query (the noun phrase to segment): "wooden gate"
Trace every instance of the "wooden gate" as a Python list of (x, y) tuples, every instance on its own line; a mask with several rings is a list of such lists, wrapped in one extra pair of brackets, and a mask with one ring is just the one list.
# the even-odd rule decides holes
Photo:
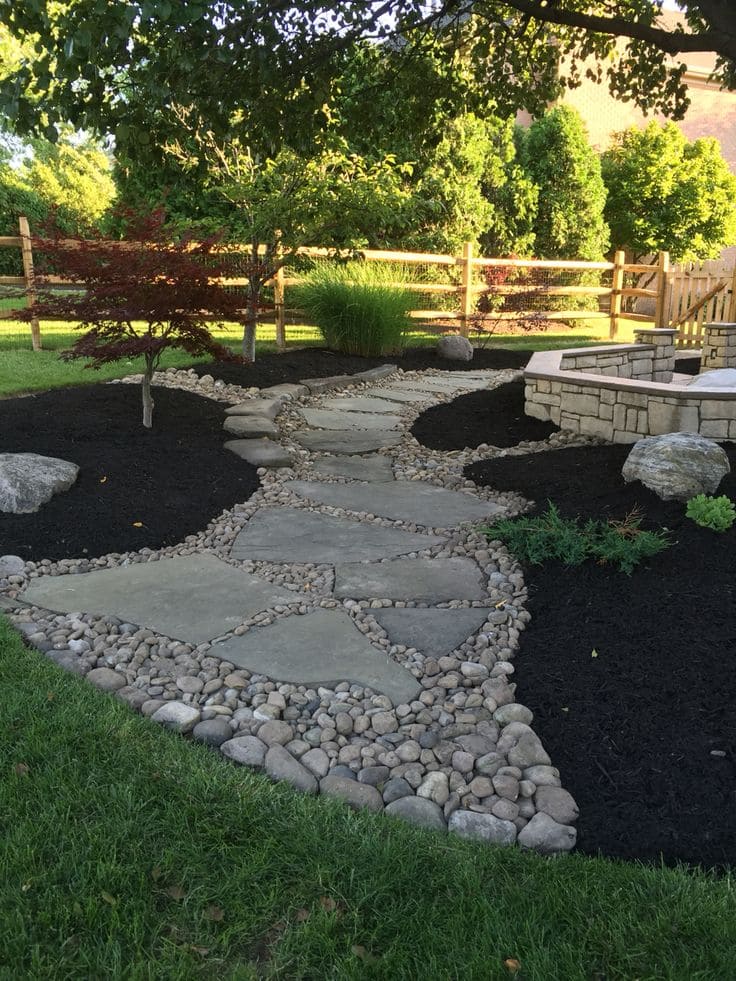
[(670, 327), (679, 330), (675, 345), (681, 349), (700, 348), (702, 344), (704, 324), (711, 322), (736, 322), (736, 268), (729, 263), (719, 259), (681, 263), (672, 267), (668, 284), (667, 308)]

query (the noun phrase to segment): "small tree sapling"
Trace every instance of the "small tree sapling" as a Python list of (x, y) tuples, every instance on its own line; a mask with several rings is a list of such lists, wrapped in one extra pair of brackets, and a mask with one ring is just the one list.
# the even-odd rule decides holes
[(221, 236), (213, 235), (196, 241), (191, 231), (172, 237), (165, 227), (165, 213), (161, 209), (143, 218), (128, 213), (123, 215), (129, 239), (123, 242), (99, 238), (86, 240), (66, 239), (56, 232), (36, 241), (36, 248), (43, 257), (44, 267), (58, 277), (80, 284), (77, 291), (54, 292), (47, 274), (38, 278), (38, 300), (23, 316), (69, 320), (87, 332), (60, 356), (64, 359), (88, 358), (90, 369), (125, 358), (142, 356), (145, 364), (142, 380), (143, 426), (151, 429), (154, 404), (151, 391), (152, 377), (165, 350), (179, 347), (194, 357), (208, 355), (220, 360), (241, 360), (226, 347), (215, 341), (210, 332), (211, 321), (243, 322), (242, 298), (226, 289), (221, 280), (228, 275), (229, 262), (228, 253), (217, 249)]

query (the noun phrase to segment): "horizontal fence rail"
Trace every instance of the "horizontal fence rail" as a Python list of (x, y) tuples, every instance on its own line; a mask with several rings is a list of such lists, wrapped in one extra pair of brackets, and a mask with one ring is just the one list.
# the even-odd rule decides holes
[[(472, 243), (465, 243), (461, 255), (366, 249), (354, 253), (365, 261), (392, 264), (405, 268), (406, 278), (395, 283), (417, 295), (418, 305), (409, 315), (414, 319), (457, 329), (466, 336), (471, 332), (491, 333), (500, 325), (522, 322), (530, 324), (543, 321), (608, 320), (610, 338), (617, 338), (622, 317), (665, 327), (680, 313), (692, 314), (686, 304), (674, 307), (674, 296), (683, 297), (686, 291), (678, 287), (677, 270), (671, 273), (668, 254), (660, 253), (657, 263), (627, 263), (624, 251), (617, 252), (612, 261), (549, 260), (476, 257)], [(288, 294), (303, 282), (298, 263), (332, 261), (340, 257), (335, 250), (322, 247), (303, 247), (283, 255), (274, 277), (266, 284), (274, 298), (267, 311), (260, 311), (260, 321), (275, 323), (277, 347), (286, 347), (286, 324), (308, 323), (297, 307), (289, 305)], [(38, 276), (34, 266), (34, 242), (26, 218), (20, 218), (18, 236), (0, 236), (0, 248), (20, 249), (24, 275), (0, 277), (0, 288), (17, 288), (25, 306), (0, 311), (0, 318), (17, 318), (21, 309), (32, 308), (40, 285), (74, 288), (80, 285), (57, 276)], [(655, 316), (625, 310), (636, 297), (654, 301)], [(228, 288), (242, 289), (250, 285), (247, 276), (235, 275), (219, 281)], [(29, 322), (34, 351), (41, 348), (41, 327), (36, 317)], [(217, 251), (249, 257), (252, 247), (227, 244)], [(116, 242), (121, 251), (140, 248), (140, 243)], [(259, 255), (266, 255), (266, 246), (260, 246)], [(78, 244), (70, 239), (64, 244)]]

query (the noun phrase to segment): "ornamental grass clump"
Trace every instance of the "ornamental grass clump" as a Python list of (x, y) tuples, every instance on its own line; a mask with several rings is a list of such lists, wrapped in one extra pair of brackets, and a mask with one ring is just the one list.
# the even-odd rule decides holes
[(408, 272), (401, 267), (356, 260), (342, 264), (335, 262), (321, 262), (311, 270), (298, 290), (297, 304), (316, 325), (328, 347), (345, 354), (364, 356), (383, 356), (400, 352), (404, 345), (406, 334), (411, 322), (408, 315), (414, 304), (412, 292), (401, 285), (408, 280)]
[(502, 541), (520, 560), (532, 565), (540, 565), (547, 561), (559, 561), (568, 566), (580, 565), (589, 558), (601, 565), (613, 565), (629, 576), (640, 562), (657, 554), (670, 545), (665, 532), (653, 532), (640, 529), (641, 515), (634, 511), (621, 521), (603, 521), (590, 519), (581, 525), (579, 519), (563, 519), (554, 504), (548, 501), (548, 510), (541, 515), (502, 520), (483, 530), (489, 538)]
[(724, 532), (733, 526), (736, 516), (736, 507), (729, 497), (722, 495), (718, 497), (700, 494), (687, 501), (686, 516), (694, 521), (699, 525), (718, 532)]

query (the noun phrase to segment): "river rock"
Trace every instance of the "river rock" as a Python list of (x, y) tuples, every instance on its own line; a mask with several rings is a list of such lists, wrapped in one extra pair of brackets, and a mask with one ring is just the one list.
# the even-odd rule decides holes
[(523, 847), (533, 849), (543, 855), (550, 855), (571, 850), (576, 842), (576, 828), (561, 824), (544, 812), (537, 812), (519, 834), (518, 839), (519, 844)]
[(427, 829), (445, 832), (447, 828), (442, 808), (432, 801), (422, 797), (410, 796), (405, 796), (394, 801), (386, 806), (385, 814), (400, 818), (408, 823)]
[(321, 794), (337, 798), (343, 801), (355, 809), (365, 809), (375, 812), (383, 810), (383, 800), (379, 791), (373, 786), (330, 773), (321, 780), (319, 786)]
[(265, 759), (265, 766), (267, 774), (274, 780), (282, 780), (287, 782), (300, 792), (316, 795), (318, 787), (317, 781), (313, 775), (303, 766), (281, 745), (275, 744), (268, 749)]
[(560, 787), (550, 786), (539, 786), (534, 799), (537, 810), (547, 814), (560, 824), (567, 825), (577, 820), (579, 813), (578, 806), (570, 793)]
[(512, 844), (516, 839), (517, 831), (516, 827), (512, 822), (497, 818), (490, 814), (473, 812), (466, 810), (457, 810), (450, 817), (448, 826), (449, 830), (466, 839), (483, 841), (489, 843), (507, 845)]

